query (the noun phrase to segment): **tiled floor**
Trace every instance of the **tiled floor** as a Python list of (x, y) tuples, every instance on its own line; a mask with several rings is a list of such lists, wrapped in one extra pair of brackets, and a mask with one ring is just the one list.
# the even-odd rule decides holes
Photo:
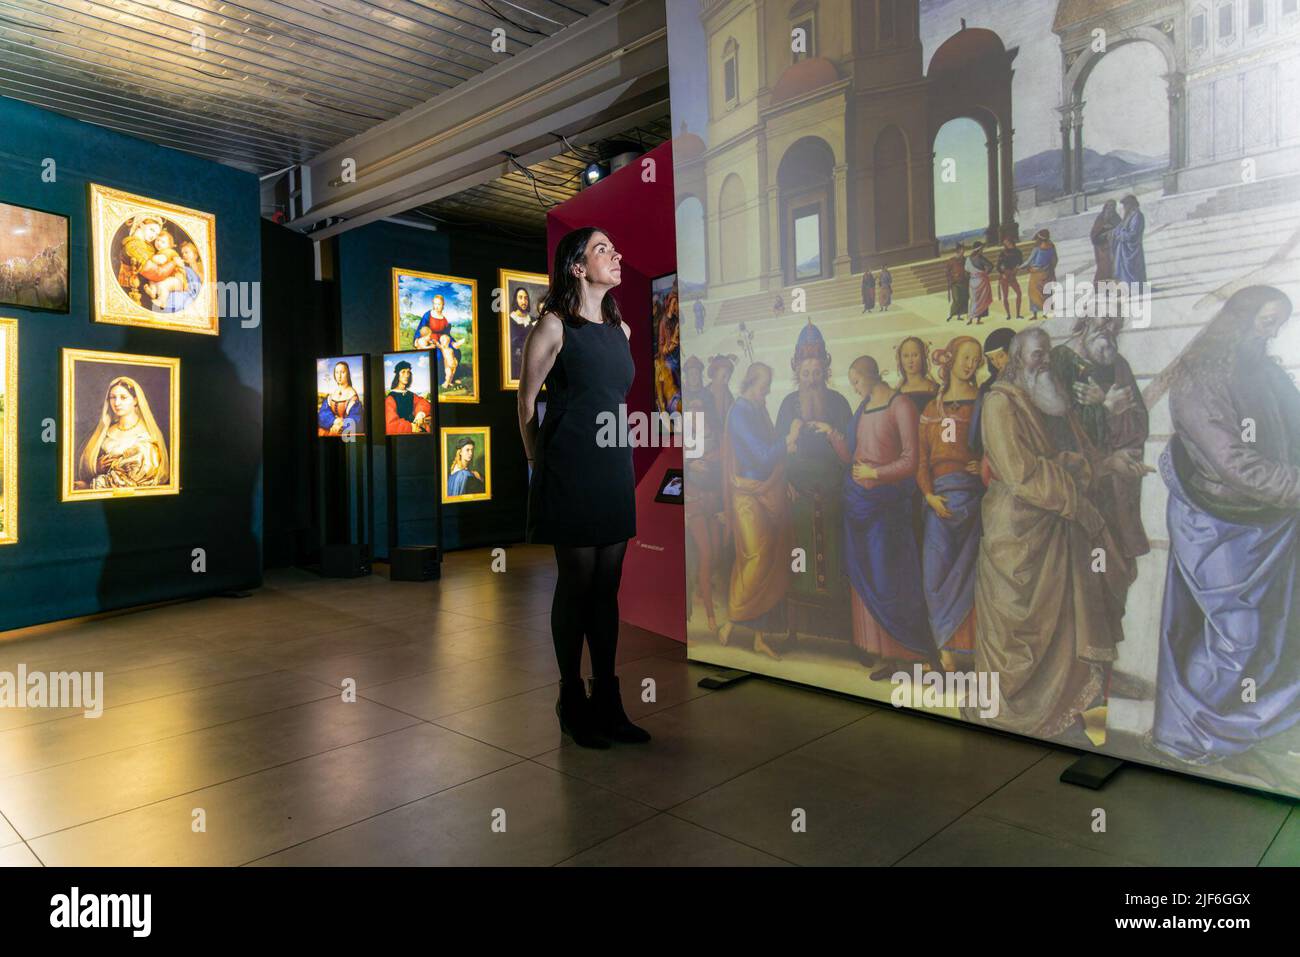
[[(56, 711), (0, 711), (0, 865), (149, 864), (914, 865), (954, 864), (1131, 865), (1300, 864), (1300, 812), (1293, 802), (1128, 766), (1100, 793), (1058, 783), (1069, 752), (759, 679), (709, 693), (696, 683), (713, 669), (686, 662), (684, 646), (626, 625), (620, 639), (620, 668), (629, 712), (655, 736), (651, 745), (592, 753), (562, 742), (553, 713), (556, 673), (547, 626), (553, 571), (549, 550), (516, 546), (507, 552), (508, 572), (492, 573), (487, 551), (452, 553), (439, 583), (391, 583), (379, 575), (355, 581), (323, 580), (301, 571), (275, 572), (251, 599), (210, 599), (79, 624), (0, 646), (0, 670), (103, 670), (107, 708), (98, 720)], [(653, 679), (654, 702), (640, 700), (644, 679)], [(344, 683), (355, 683), (356, 701), (343, 701)]]

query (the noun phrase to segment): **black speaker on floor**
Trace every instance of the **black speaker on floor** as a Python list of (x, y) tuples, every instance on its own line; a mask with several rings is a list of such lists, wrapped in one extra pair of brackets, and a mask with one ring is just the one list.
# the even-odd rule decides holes
[(339, 544), (322, 546), (321, 573), (322, 577), (341, 578), (354, 578), (371, 574), (370, 546), (363, 544)]
[(390, 548), (390, 581), (424, 581), (440, 579), (440, 556), (436, 546), (409, 546)]

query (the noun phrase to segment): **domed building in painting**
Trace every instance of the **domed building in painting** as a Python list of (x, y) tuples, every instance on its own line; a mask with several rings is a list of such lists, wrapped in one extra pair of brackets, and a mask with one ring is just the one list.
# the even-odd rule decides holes
[(685, 193), (704, 207), (708, 296), (728, 297), (827, 279), (937, 256), (934, 202), (934, 140), (943, 124), (959, 116), (975, 120), (985, 131), (988, 151), (988, 239), (1015, 233), (1011, 129), (1011, 64), (1015, 56), (994, 32), (954, 22), (954, 35), (936, 51), (927, 74), (923, 61), (918, 0), (804, 0), (758, 3), (749, 0), (701, 0), (708, 59), (708, 150), (692, 157), (684, 149), (675, 156), (680, 202)]

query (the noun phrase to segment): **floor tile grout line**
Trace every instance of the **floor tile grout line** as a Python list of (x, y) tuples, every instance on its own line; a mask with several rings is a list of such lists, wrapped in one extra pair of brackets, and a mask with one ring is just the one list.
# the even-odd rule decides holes
[(1292, 817), (1296, 817), (1300, 822), (1300, 803), (1293, 806), (1286, 816), (1283, 817), (1277, 829), (1267, 845), (1264, 849), (1255, 865), (1256, 867), (1263, 866), (1263, 861), (1276, 843)]
[[(103, 708), (104, 713), (117, 709), (159, 701), (169, 698), (200, 691), (206, 691), (226, 685), (254, 679), (286, 669), (275, 667), (269, 663), (259, 663), (266, 666), (268, 670), (237, 677), (229, 677), (215, 682), (149, 696)], [(72, 718), (84, 718), (84, 708), (71, 714), (64, 714), (22, 724), (0, 729), (0, 744), (4, 743), (2, 735), (9, 733)], [(105, 677), (107, 683), (107, 673)]]
[(425, 722), (415, 721), (342, 744), (336, 745), (217, 781), (209, 783), (104, 815), (36, 835), (27, 840), (34, 841), (134, 812), (180, 798), (286, 767), (330, 753), (383, 738), (409, 729)]
[[(467, 779), (427, 793), (413, 799), (385, 809), (303, 840), (234, 866), (243, 867), (257, 862), (357, 825), (393, 812), (477, 781), (527, 762), (527, 759), (522, 759), (482, 773)], [(513, 757), (518, 757), (510, 752), (505, 752)]]
[[(160, 737), (139, 741), (132, 744), (86, 755), (67, 761), (63, 761), (11, 774), (0, 775), (0, 784), (6, 781), (27, 775), (76, 764), (82, 761), (99, 758), (144, 746), (157, 744), (252, 719), (265, 717), (295, 708), (306, 706), (334, 697), (336, 691), (332, 691), (317, 698), (311, 698), (263, 711), (257, 712)], [(275, 674), (284, 672), (270, 672)]]
[(1037, 765), (1051, 756), (1052, 751), (1047, 750), (1005, 781), (995, 787), (986, 794), (977, 799), (956, 816), (935, 830), (929, 835), (886, 866), (894, 867), (907, 857), (937, 837), (946, 830), (962, 819), (972, 814), (975, 808), (982, 804), (1017, 780)]
[(19, 841), (9, 846), (18, 846), (19, 843), (26, 848), (38, 862), (42, 868), (45, 864), (30, 845), (25, 837), (19, 833), (13, 823), (4, 812), (0, 809), (0, 819), (19, 837)]
[(1014, 821), (986, 813), (978, 813), (976, 809), (1031, 770), (1054, 756), (1063, 754), (1078, 757), (1083, 754), (1049, 742), (1042, 742), (1048, 749), (1045, 754), (970, 808), (962, 816), (973, 816), (1014, 828), (1046, 839), (1060, 842), (1135, 866), (1149, 867), (1156, 866), (1169, 866), (1163, 863), (1154, 865), (1091, 847), (1076, 840), (1033, 827), (1028, 822)]

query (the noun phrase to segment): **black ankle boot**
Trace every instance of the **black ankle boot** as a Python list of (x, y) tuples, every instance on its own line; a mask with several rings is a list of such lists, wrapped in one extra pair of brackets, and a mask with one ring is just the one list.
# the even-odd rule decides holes
[(651, 740), (650, 734), (641, 728), (631, 723), (622, 706), (618, 677), (592, 678), (591, 704), (593, 717), (593, 726), (597, 732), (614, 741), (624, 743), (644, 743)]
[(608, 749), (610, 745), (609, 741), (598, 733), (594, 726), (593, 717), (593, 709), (587, 698), (585, 687), (580, 680), (576, 682), (561, 681), (559, 698), (556, 705), (556, 712), (562, 733), (568, 735), (578, 746), (596, 749)]

